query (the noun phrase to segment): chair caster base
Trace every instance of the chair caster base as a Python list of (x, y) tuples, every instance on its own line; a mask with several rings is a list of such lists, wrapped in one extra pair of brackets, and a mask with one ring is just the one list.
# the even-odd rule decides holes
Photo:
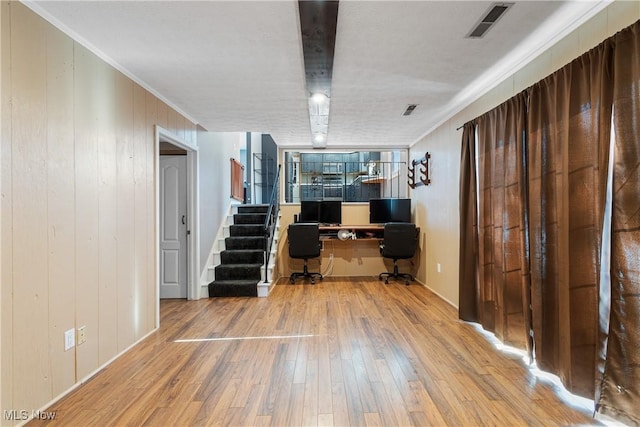
[(295, 281), (299, 278), (308, 278), (311, 284), (314, 285), (316, 279), (323, 280), (323, 276), (319, 273), (296, 273), (291, 275), (289, 279), (290, 283), (291, 284), (295, 284)]
[(410, 282), (414, 280), (413, 276), (406, 273), (395, 274), (391, 273), (381, 273), (378, 278), (380, 280), (384, 280), (385, 284), (388, 284), (390, 279), (402, 280), (406, 286), (410, 286)]

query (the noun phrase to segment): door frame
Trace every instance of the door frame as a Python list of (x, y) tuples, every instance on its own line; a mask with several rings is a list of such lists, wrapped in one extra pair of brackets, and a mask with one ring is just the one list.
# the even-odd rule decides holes
[(187, 245), (187, 300), (200, 299), (199, 272), (199, 219), (198, 174), (198, 149), (196, 145), (189, 142), (156, 124), (155, 129), (154, 149), (155, 193), (155, 246), (156, 300), (156, 328), (160, 323), (160, 235), (160, 181), (159, 177), (160, 161), (160, 141), (166, 141), (187, 151), (187, 222), (188, 226)]

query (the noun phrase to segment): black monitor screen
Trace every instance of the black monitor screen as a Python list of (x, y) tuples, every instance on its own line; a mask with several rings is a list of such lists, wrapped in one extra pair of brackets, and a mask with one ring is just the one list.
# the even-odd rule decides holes
[(303, 222), (320, 222), (320, 201), (301, 201), (301, 209), (299, 221)]
[(369, 205), (370, 215), (370, 223), (404, 222), (411, 223), (411, 199), (387, 198), (389, 199), (370, 199)]
[(334, 224), (338, 225), (342, 223), (341, 214), (342, 202), (339, 200), (325, 200), (321, 202), (320, 211), (320, 222), (324, 224)]

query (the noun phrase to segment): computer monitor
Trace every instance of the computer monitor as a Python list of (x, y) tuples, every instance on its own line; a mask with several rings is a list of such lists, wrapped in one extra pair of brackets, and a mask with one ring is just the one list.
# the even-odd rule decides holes
[(301, 201), (301, 208), (299, 220), (301, 222), (320, 222), (320, 201)]
[(383, 198), (381, 199), (370, 199), (369, 203), (370, 217), (370, 223), (405, 222), (411, 223), (411, 199), (389, 198)]
[(342, 202), (339, 200), (322, 200), (320, 207), (320, 221), (318, 222), (325, 224), (338, 225), (342, 223), (341, 214)]

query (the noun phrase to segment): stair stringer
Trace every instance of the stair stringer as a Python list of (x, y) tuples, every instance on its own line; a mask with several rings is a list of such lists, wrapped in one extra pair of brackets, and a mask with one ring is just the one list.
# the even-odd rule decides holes
[(201, 298), (205, 298), (209, 297), (208, 292), (208, 284), (214, 280), (215, 280), (215, 267), (221, 264), (220, 254), (225, 248), (225, 238), (229, 236), (229, 228), (233, 223), (233, 215), (237, 212), (238, 206), (242, 206), (238, 202), (230, 204), (224, 219), (217, 231), (215, 239), (208, 256), (206, 265), (201, 274), (200, 281), (201, 288), (200, 293)]
[(274, 237), (270, 249), (269, 263), (265, 269), (264, 264), (261, 268), (261, 280), (257, 285), (257, 291), (258, 297), (268, 297), (272, 289), (275, 282), (274, 278), (276, 263), (278, 244), (280, 232), (280, 213), (278, 212), (276, 224), (274, 231)]

